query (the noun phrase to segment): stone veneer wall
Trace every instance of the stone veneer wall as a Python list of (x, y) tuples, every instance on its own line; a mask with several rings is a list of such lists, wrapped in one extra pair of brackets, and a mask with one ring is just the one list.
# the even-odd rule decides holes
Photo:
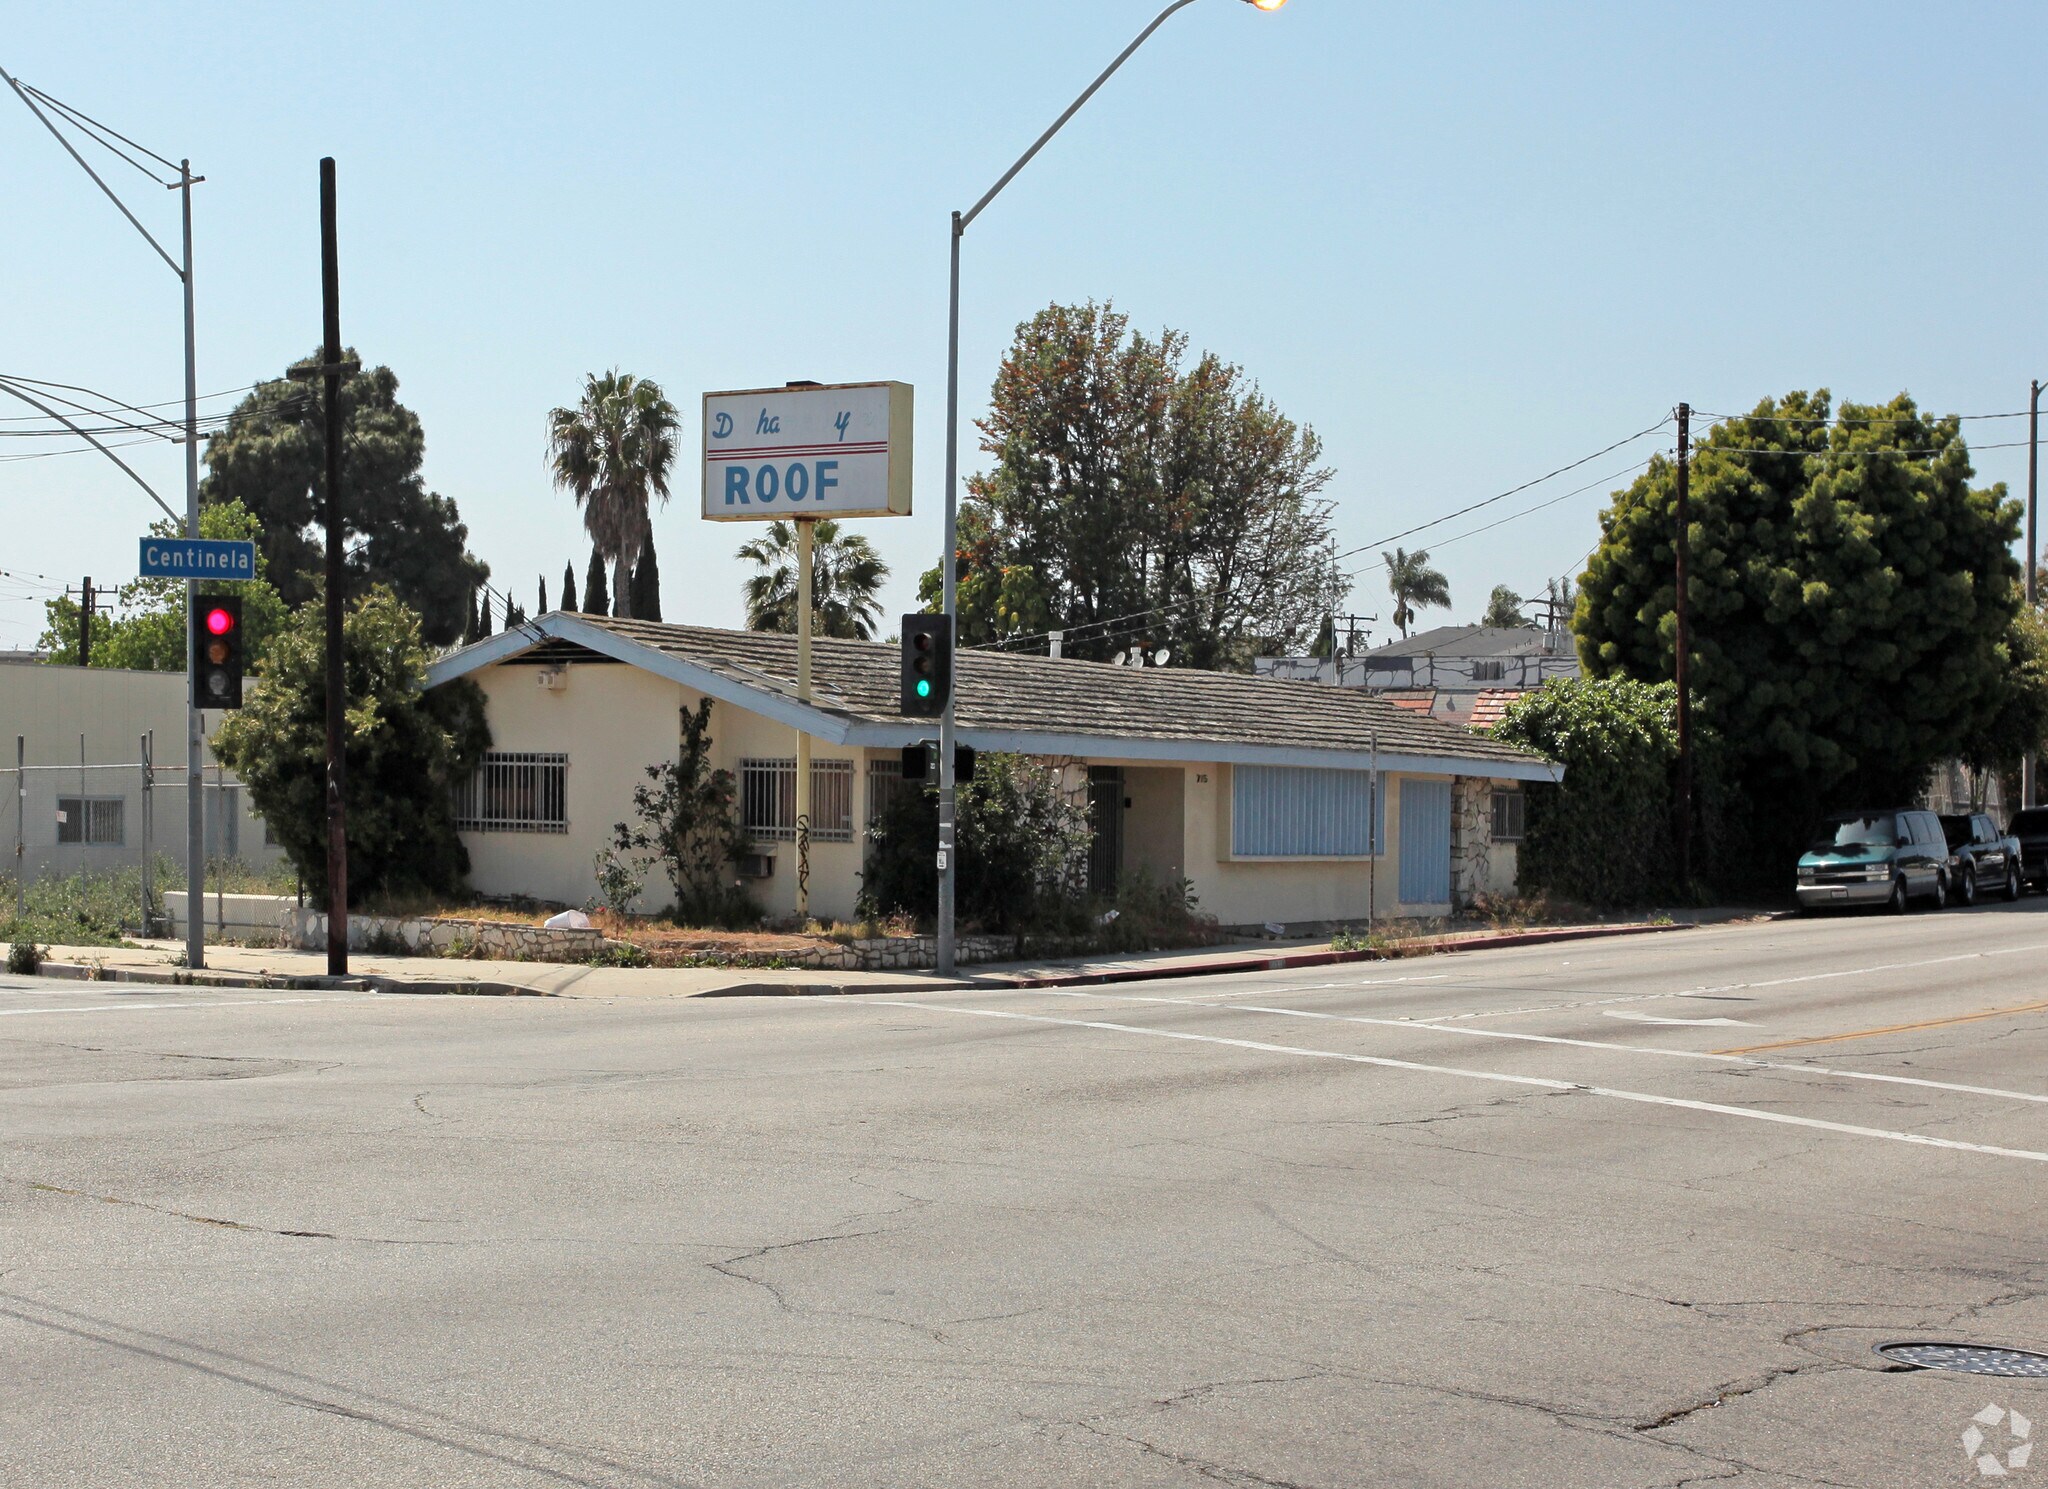
[[(350, 950), (369, 951), (373, 945), (401, 945), (409, 955), (449, 955), (460, 945), (468, 956), (488, 960), (576, 963), (586, 961), (617, 945), (595, 929), (554, 929), (528, 924), (436, 918), (400, 918), (351, 915), (349, 922)], [(704, 954), (702, 964), (745, 966), (772, 962), (789, 967), (847, 971), (916, 970), (936, 964), (935, 937), (894, 937), (856, 940), (776, 953)], [(288, 907), (283, 914), (286, 942), (304, 951), (325, 949), (328, 917), (321, 911)], [(990, 962), (1015, 958), (1018, 946), (1013, 937), (961, 937), (955, 949), (960, 963)]]
[(1453, 910), (1469, 909), (1491, 882), (1492, 787), (1489, 781), (1477, 778), (1457, 777), (1453, 789), (1451, 867)]

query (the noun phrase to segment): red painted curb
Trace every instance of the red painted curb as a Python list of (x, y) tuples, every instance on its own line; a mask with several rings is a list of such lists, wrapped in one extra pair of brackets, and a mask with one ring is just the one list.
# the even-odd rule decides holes
[(1649, 934), (1697, 928), (1689, 924), (1605, 926), (1504, 933), (1496, 936), (1404, 945), (1391, 952), (1380, 950), (1306, 952), (1255, 959), (1235, 959), (1167, 967), (1144, 967), (1115, 972), (1087, 973), (1028, 978), (990, 977), (973, 979), (976, 984), (1023, 990), (1176, 979), (1320, 966), (1365, 961), (1386, 961), (1472, 950), (1512, 948), (1627, 935)]

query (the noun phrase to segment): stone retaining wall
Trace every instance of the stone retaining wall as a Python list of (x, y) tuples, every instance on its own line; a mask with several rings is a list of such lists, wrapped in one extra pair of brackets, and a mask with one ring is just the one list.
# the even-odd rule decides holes
[[(553, 929), (537, 925), (460, 919), (375, 917), (351, 914), (348, 923), (349, 950), (399, 954), (472, 956), (482, 960), (582, 962), (603, 953), (610, 942), (596, 929)], [(326, 945), (328, 915), (319, 910), (294, 908), (286, 912), (283, 931), (290, 945), (306, 950), (322, 950)]]

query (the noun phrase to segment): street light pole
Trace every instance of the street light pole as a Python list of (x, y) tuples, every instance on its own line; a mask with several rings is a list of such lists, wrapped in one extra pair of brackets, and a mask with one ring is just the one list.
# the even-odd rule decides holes
[[(76, 124), (85, 117), (1, 70), (0, 77), (181, 280), (184, 324), (186, 491), (185, 537), (199, 538), (198, 467), (196, 400), (196, 334), (193, 277), (192, 187), (205, 179), (192, 174), (188, 158), (177, 163), (178, 180), (167, 183), (129, 156), (120, 157), (181, 195), (182, 261), (172, 257), (35, 101), (40, 98)], [(204, 936), (200, 910), (204, 895), (203, 820), (204, 809), (202, 768), (203, 722), (199, 706), (197, 646), (188, 626), (187, 682), (188, 696), (187, 743), (187, 965), (194, 970), (204, 967)], [(171, 162), (94, 121), (86, 121), (170, 170)], [(189, 617), (197, 582), (188, 578), (186, 612)]]
[[(1174, 0), (1109, 65), (968, 211), (951, 216), (944, 537), (941, 569), (943, 606), (957, 642), (957, 536), (961, 243), (967, 228), (1088, 102), (1171, 17), (1197, 0)], [(960, 678), (959, 653), (956, 643), (953, 683), (940, 719), (939, 764), (939, 875), (936, 961), (938, 974), (951, 977), (955, 969), (957, 854), (954, 850), (957, 801), (955, 761), (957, 700)], [(1261, 11), (1278, 11), (1288, 0), (1244, 0)]]
[[(2030, 390), (2026, 535), (2026, 601), (2031, 610), (2038, 602), (2038, 548), (2037, 525), (2038, 462), (2040, 401), (2043, 385), (2041, 379), (2033, 379)], [(2036, 803), (2038, 765), (2036, 752), (2030, 749), (2023, 759), (2021, 807), (2031, 807)]]

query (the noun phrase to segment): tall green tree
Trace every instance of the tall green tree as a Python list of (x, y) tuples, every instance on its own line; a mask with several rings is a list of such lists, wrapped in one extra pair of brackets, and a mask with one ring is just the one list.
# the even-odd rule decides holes
[(662, 622), (661, 598), (660, 593), (661, 585), (656, 548), (650, 536), (633, 571), (631, 613), (635, 619), (656, 622)]
[(611, 595), (616, 616), (630, 616), (632, 570), (651, 535), (650, 501), (667, 502), (680, 425), (679, 413), (655, 382), (617, 371), (589, 375), (576, 407), (558, 407), (549, 414), (549, 461), (556, 486), (570, 493), (581, 509), (594, 547), (612, 566)]
[[(91, 667), (182, 673), (186, 669), (189, 628), (185, 582), (173, 579), (141, 578), (121, 586), (113, 611), (99, 610), (94, 617)], [(239, 595), (243, 601), (244, 664), (251, 675), (261, 675), (267, 667), (271, 644), (286, 622), (287, 608), (269, 579), (261, 525), (239, 502), (201, 508), (199, 533), (206, 539), (253, 541), (258, 544), (257, 575), (253, 580), (208, 582), (207, 591)], [(76, 665), (81, 617), (80, 603), (66, 596), (45, 602), (46, 628), (37, 645), (53, 664)], [(181, 526), (164, 518), (150, 527), (152, 537), (176, 538)]]
[[(1755, 818), (1794, 835), (1820, 810), (1910, 800), (1939, 760), (1976, 755), (2012, 713), (2030, 675), (2015, 624), (2023, 601), (2013, 549), (2021, 512), (2000, 486), (1977, 488), (1958, 419), (1928, 417), (1904, 393), (1883, 405), (1833, 404), (1824, 390), (1763, 400), (1751, 414), (1716, 425), (1697, 447), (1690, 484), (1690, 681), (1699, 718), (1719, 731)], [(1675, 645), (1675, 467), (1661, 456), (1601, 515), (1603, 539), (1583, 578), (1574, 621), (1582, 660), (1590, 674), (1656, 681), (1672, 677)]]
[(578, 604), (574, 582), (573, 563), (565, 563), (565, 567), (560, 598), (560, 609), (564, 612), (573, 613), (578, 611)]
[[(397, 400), (398, 380), (389, 367), (366, 367), (342, 383), (341, 400), (345, 435), (343, 512), (349, 587), (385, 584), (421, 617), (424, 638), (432, 645), (450, 645), (463, 634), (463, 598), (490, 570), (467, 550), (468, 533), (454, 501), (428, 490), (420, 475), (426, 443), (419, 417)], [(236, 407), (225, 427), (207, 441), (201, 498), (209, 506), (238, 502), (261, 523), (268, 576), (288, 606), (303, 605), (320, 587), (324, 561), (325, 481), (324, 415), (315, 385), (282, 379), (260, 384)], [(293, 365), (318, 366), (318, 353)]]
[[(427, 692), (424, 685), (430, 655), (416, 615), (381, 586), (351, 601), (343, 619), (348, 708), (344, 743), (348, 786), (349, 895), (352, 904), (382, 894), (446, 894), (459, 889), (469, 863), (453, 822), (455, 791), (473, 775), (490, 743), (481, 691), (466, 679)], [(322, 607), (310, 604), (297, 611), (275, 642), (267, 684), (218, 729), (213, 745), (216, 756), (239, 776), (317, 902), (326, 896), (325, 621)]]
[[(815, 634), (845, 639), (870, 640), (881, 615), (879, 592), (891, 571), (865, 536), (845, 531), (832, 519), (818, 519), (814, 527), (812, 612)], [(795, 634), (797, 627), (798, 538), (793, 521), (770, 522), (759, 536), (740, 547), (737, 557), (755, 565), (757, 571), (743, 583), (749, 630)]]
[[(1287, 418), (1239, 368), (1207, 353), (1190, 361), (1188, 337), (1168, 329), (1156, 340), (1139, 333), (1111, 305), (1052, 306), (1019, 327), (995, 379), (988, 415), (978, 425), (993, 468), (971, 478), (959, 528), (961, 640), (969, 645), (1054, 628), (1067, 631), (1066, 654), (1101, 659), (1129, 646), (1135, 629), (1151, 645), (1172, 647), (1176, 665), (1245, 668), (1260, 651), (1304, 646), (1347, 587), (1333, 557), (1321, 442), (1313, 431)], [(920, 588), (936, 595), (941, 575), (934, 568)]]
[(604, 559), (594, 548), (587, 568), (585, 580), (583, 613), (603, 616), (611, 613), (611, 602), (606, 583)]
[(1531, 624), (1522, 609), (1523, 597), (1505, 585), (1496, 585), (1490, 594), (1487, 610), (1479, 621), (1482, 626), (1504, 628), (1519, 628)]
[(1388, 591), (1396, 603), (1392, 617), (1405, 640), (1421, 606), (1449, 607), (1452, 602), (1447, 580), (1441, 572), (1428, 566), (1429, 554), (1425, 549), (1410, 553), (1398, 547), (1392, 552), (1381, 554), (1387, 570)]

